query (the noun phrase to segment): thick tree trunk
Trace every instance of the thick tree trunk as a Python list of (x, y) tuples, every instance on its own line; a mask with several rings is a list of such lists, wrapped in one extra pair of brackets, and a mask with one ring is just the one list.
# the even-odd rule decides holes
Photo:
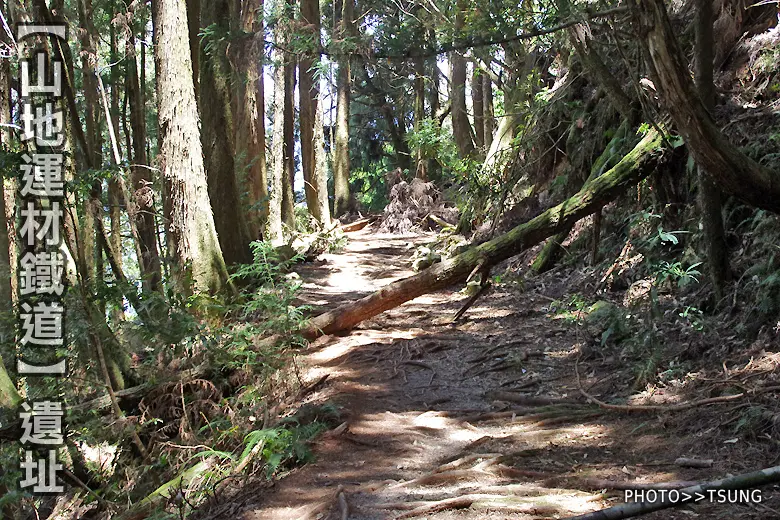
[[(697, 171), (698, 175), (699, 203), (703, 233), (704, 255), (716, 301), (720, 301), (723, 296), (724, 288), (729, 272), (729, 265), (722, 211), (721, 191), (703, 168), (699, 167)], [(707, 109), (711, 110), (715, 104), (715, 89), (713, 80), (714, 70), (713, 5), (712, 0), (696, 0), (697, 18), (695, 24), (695, 81), (700, 98)]]
[(201, 56), (199, 48), (200, 36), (199, 38), (201, 13), (201, 0), (185, 0), (186, 4), (188, 34), (189, 38), (189, 49), (192, 67), (192, 76), (194, 87), (196, 103), (200, 98), (200, 62)]
[[(338, 217), (350, 210), (350, 191), (349, 180), (350, 172), (349, 139), (350, 98), (351, 82), (351, 66), (349, 54), (339, 59), (337, 82), (337, 106), (335, 143), (333, 161), (334, 199), (334, 216)], [(337, 25), (337, 33), (341, 40), (354, 36), (354, 0), (343, 0), (341, 18)]]
[[(284, 63), (287, 58), (282, 50), (288, 44), (284, 29), (278, 25), (275, 29), (274, 41), (277, 45), (272, 49), (274, 91), (273, 102), (273, 123), (271, 153), (272, 155), (270, 172), (269, 211), (264, 238), (277, 246), (283, 242), (282, 213), (283, 190), (285, 169), (284, 151), (285, 147), (284, 130), (285, 68)], [(284, 4), (284, 0), (277, 0), (277, 5)]]
[(397, 281), (366, 297), (313, 318), (304, 333), (308, 338), (350, 329), (362, 321), (424, 294), (445, 288), (466, 278), (478, 266), (490, 266), (513, 256), (551, 236), (564, 230), (573, 223), (597, 210), (623, 193), (657, 168), (666, 154), (662, 146), (663, 139), (656, 131), (651, 131), (616, 166), (593, 181), (572, 197), (528, 222), (514, 228), (509, 232), (430, 268), (414, 276)]
[(756, 207), (780, 214), (780, 173), (765, 168), (750, 158), (728, 141), (718, 128), (698, 95), (688, 73), (687, 61), (681, 51), (662, 0), (634, 0), (635, 10), (635, 27), (642, 40), (654, 82), (660, 97), (667, 107), (697, 164), (703, 168), (723, 190)]
[(167, 222), (169, 250), (176, 262), (175, 280), (181, 293), (202, 292), (216, 293), (228, 283), (226, 267), (218, 239), (209, 197), (200, 138), (200, 124), (197, 111), (187, 25), (187, 13), (183, 3), (176, 0), (154, 0), (152, 5), (154, 33), (160, 153), (165, 199), (165, 215)]
[(236, 43), (236, 58), (233, 65), (237, 86), (238, 96), (235, 126), (236, 136), (236, 167), (247, 175), (248, 209), (248, 225), (252, 239), (259, 239), (268, 213), (268, 178), (266, 157), (265, 104), (265, 97), (263, 75), (263, 49), (264, 43), (262, 18), (258, 15), (263, 12), (263, 0), (241, 0), (239, 9), (236, 13), (239, 19), (236, 23), (247, 36)]
[(294, 229), (295, 222), (294, 205), (295, 146), (295, 132), (294, 123), (295, 107), (294, 92), (296, 80), (296, 66), (294, 57), (290, 56), (289, 60), (285, 65), (285, 87), (284, 110), (284, 174), (282, 178), (283, 184), (282, 215), (282, 222), (291, 229)]
[(139, 236), (141, 255), (138, 261), (144, 289), (148, 292), (156, 292), (162, 290), (161, 277), (161, 263), (157, 242), (152, 171), (148, 166), (148, 159), (146, 145), (147, 129), (144, 109), (145, 105), (142, 93), (142, 87), (139, 83), (135, 49), (135, 37), (131, 36), (127, 46), (128, 62), (127, 70), (130, 105), (130, 121), (132, 132), (133, 161), (131, 170), (135, 207), (128, 209), (129, 217), (135, 220)]
[[(321, 116), (319, 128), (316, 122), (318, 111), (321, 115), (322, 108), (319, 99), (319, 85), (315, 80), (315, 72), (319, 64), (320, 31), (321, 27), (319, 4), (318, 0), (301, 0), (301, 18), (306, 30), (311, 32), (312, 41), (311, 56), (302, 56), (300, 63), (299, 97), (300, 111), (301, 158), (307, 206), (310, 214), (324, 226), (331, 221), (328, 201), (326, 172), (317, 168), (327, 164), (318, 158), (317, 142), (324, 143), (324, 131)], [(321, 189), (324, 184), (326, 190), (321, 193)]]
[[(475, 151), (472, 128), (468, 116), (466, 104), (467, 64), (465, 57), (461, 51), (453, 51), (450, 58), (451, 68), (450, 98), (453, 133), (460, 157), (465, 158), (471, 157)], [(466, 5), (465, 0), (458, 0), (456, 4), (455, 27), (456, 36), (463, 29)]]
[[(205, 166), (208, 182), (208, 194), (212, 205), (216, 229), (226, 264), (231, 265), (251, 262), (252, 256), (249, 246), (251, 239), (240, 196), (235, 159), (236, 153), (233, 139), (235, 134), (232, 116), (233, 96), (230, 68), (225, 53), (215, 41), (216, 48), (210, 54), (206, 53), (205, 46), (201, 46), (200, 91), (200, 113), (203, 121), (201, 134)], [(225, 0), (215, 0), (204, 3), (201, 13), (203, 27), (216, 25), (219, 31), (229, 32), (229, 2)]]
[(471, 157), (475, 151), (474, 143), (472, 137), (472, 131), (468, 116), (466, 105), (466, 95), (467, 63), (465, 58), (458, 52), (453, 52), (451, 59), (451, 83), (450, 90), (451, 112), (453, 133), (460, 157), (463, 158)]

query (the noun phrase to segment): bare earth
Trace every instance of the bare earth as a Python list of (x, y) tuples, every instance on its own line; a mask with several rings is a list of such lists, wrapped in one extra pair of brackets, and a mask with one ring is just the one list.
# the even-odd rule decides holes
[[(615, 414), (587, 405), (578, 390), (573, 368), (583, 336), (576, 326), (550, 319), (544, 285), (531, 288), (503, 284), (482, 297), (456, 324), (450, 321), (467, 297), (456, 288), (424, 296), (366, 322), (347, 335), (325, 337), (312, 344), (301, 358), (308, 382), (330, 373), (327, 383), (309, 398), (312, 403), (333, 402), (339, 406), (344, 424), (314, 441), (315, 462), (296, 470), (273, 486), (244, 489), (220, 518), (251, 520), (341, 519), (366, 520), (425, 518), (430, 520), (563, 518), (623, 503), (623, 491), (606, 491), (599, 479), (626, 484), (677, 481), (704, 481), (763, 467), (772, 461), (751, 461), (750, 447), (741, 442), (724, 443), (720, 430), (722, 406), (698, 410), (695, 422), (675, 414)], [(393, 280), (410, 275), (412, 245), (430, 241), (430, 236), (379, 235), (363, 231), (351, 234), (345, 251), (298, 270), (305, 283), (301, 300), (323, 310), (372, 292)], [(709, 518), (780, 518), (777, 492), (765, 488), (763, 504), (732, 506), (702, 504), (647, 515), (653, 519)], [(617, 359), (590, 356), (579, 365), (585, 387), (599, 396), (630, 395), (631, 376)], [(679, 456), (714, 459), (712, 468), (686, 469), (673, 464)]]

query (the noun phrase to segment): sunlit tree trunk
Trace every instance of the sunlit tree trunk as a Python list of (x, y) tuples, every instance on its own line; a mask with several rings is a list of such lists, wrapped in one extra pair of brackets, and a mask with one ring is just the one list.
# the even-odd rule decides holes
[[(334, 215), (339, 217), (350, 209), (350, 188), (349, 184), (350, 170), (349, 143), (350, 95), (351, 85), (351, 68), (350, 57), (347, 55), (340, 58), (338, 66), (337, 87), (337, 103), (336, 130), (333, 163), (334, 191)], [(337, 24), (336, 30), (337, 38), (344, 40), (354, 36), (354, 0), (342, 0), (342, 11), (340, 20)]]
[(295, 147), (295, 132), (294, 123), (295, 107), (294, 92), (296, 81), (296, 63), (292, 55), (285, 64), (284, 115), (284, 174), (282, 178), (283, 189), (282, 208), (282, 222), (292, 229), (295, 223), (294, 206)]
[[(319, 54), (321, 26), (319, 4), (318, 0), (301, 0), (301, 16), (305, 30), (311, 32), (313, 45), (310, 50), (312, 57), (302, 56), (300, 62), (299, 96), (300, 100), (300, 126), (302, 166), (307, 204), (310, 214), (321, 223), (326, 224), (331, 220), (328, 200), (326, 170), (320, 169), (326, 165), (324, 159), (317, 160), (317, 143), (324, 143), (324, 130), (322, 126), (322, 108), (319, 99), (319, 86), (315, 79), (315, 71), (320, 63)], [(320, 114), (320, 123), (319, 128), (316, 122), (318, 110)]]
[[(276, 45), (272, 48), (273, 74), (273, 127), (272, 132), (270, 180), (269, 203), (269, 213), (264, 234), (265, 239), (275, 244), (283, 243), (282, 212), (283, 188), (285, 171), (284, 150), (285, 146), (284, 131), (284, 108), (286, 83), (285, 78), (285, 62), (287, 58), (283, 50), (288, 44), (284, 26), (277, 20), (277, 25), (274, 29), (274, 41)], [(277, 0), (275, 9), (283, 10), (285, 4), (284, 0)]]
[(163, 177), (165, 214), (167, 225), (169, 250), (176, 263), (174, 277), (179, 290), (186, 295), (192, 292), (215, 293), (227, 284), (227, 272), (216, 232), (209, 196), (200, 138), (200, 124), (197, 112), (190, 54), (186, 8), (179, 0), (154, 0), (152, 6), (154, 33), (160, 152), (159, 157)]

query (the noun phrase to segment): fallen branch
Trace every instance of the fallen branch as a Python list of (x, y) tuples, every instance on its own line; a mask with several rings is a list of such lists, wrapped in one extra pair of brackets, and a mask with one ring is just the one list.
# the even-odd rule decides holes
[(528, 406), (543, 405), (565, 405), (578, 404), (577, 402), (570, 399), (539, 396), (532, 396), (519, 393), (504, 391), (496, 391), (487, 392), (486, 396), (497, 400), (510, 402)]
[[(680, 489), (680, 501), (673, 501), (669, 500), (650, 502), (626, 503), (603, 510), (567, 518), (563, 520), (619, 520), (674, 507), (693, 502), (699, 496), (703, 495), (708, 496), (708, 492), (712, 490), (732, 490), (749, 489), (780, 482), (780, 465), (767, 469), (688, 487)], [(691, 495), (689, 499), (683, 499), (687, 495)]]

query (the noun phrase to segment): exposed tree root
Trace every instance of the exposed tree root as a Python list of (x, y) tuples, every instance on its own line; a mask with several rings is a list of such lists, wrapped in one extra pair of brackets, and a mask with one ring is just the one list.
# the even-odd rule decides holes
[(675, 412), (682, 411), (701, 406), (727, 403), (744, 398), (748, 396), (755, 396), (760, 394), (780, 391), (780, 386), (771, 386), (755, 389), (737, 394), (702, 399), (676, 405), (618, 405), (610, 404), (600, 400), (585, 390), (582, 385), (579, 370), (579, 365), (580, 357), (575, 363), (575, 372), (578, 388), (580, 392), (588, 401), (593, 403), (606, 410), (617, 411), (631, 413), (654, 413)]

